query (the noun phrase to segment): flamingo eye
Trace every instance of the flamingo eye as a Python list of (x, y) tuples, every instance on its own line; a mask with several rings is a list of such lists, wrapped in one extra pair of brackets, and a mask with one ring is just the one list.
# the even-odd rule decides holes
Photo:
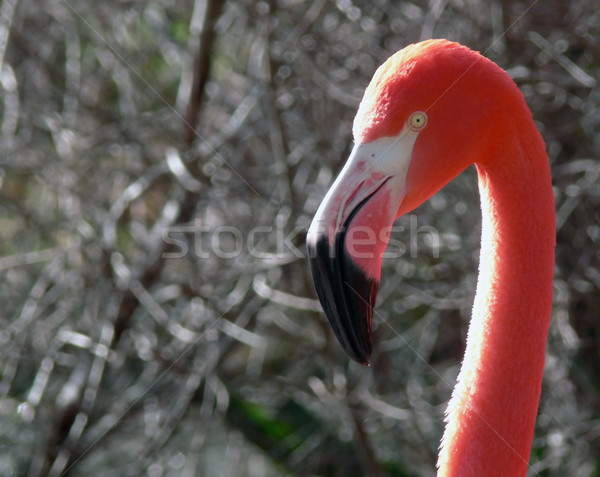
[(427, 116), (425, 112), (417, 111), (412, 114), (409, 121), (410, 128), (414, 131), (418, 131), (425, 127), (427, 123)]

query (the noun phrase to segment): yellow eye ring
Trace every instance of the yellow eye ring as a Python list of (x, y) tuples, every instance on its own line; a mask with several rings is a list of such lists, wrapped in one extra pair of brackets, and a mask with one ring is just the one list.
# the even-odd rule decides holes
[(426, 126), (428, 120), (426, 112), (418, 111), (413, 113), (410, 117), (409, 122), (410, 128), (414, 131), (418, 131), (422, 129)]

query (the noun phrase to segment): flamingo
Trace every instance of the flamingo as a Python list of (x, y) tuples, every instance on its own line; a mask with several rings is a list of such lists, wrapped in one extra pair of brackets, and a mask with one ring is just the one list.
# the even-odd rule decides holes
[(354, 147), (346, 163), (318, 209), (306, 235), (309, 261), (319, 300), (341, 346), (353, 360), (368, 365), (372, 347), (371, 324), (380, 279), (382, 258), (393, 221), (421, 204), (471, 164), (476, 166), (481, 203), (482, 229), (479, 275), (463, 361), (446, 413), (446, 423), (437, 464), (439, 476), (526, 476), (540, 394), (552, 300), (555, 235), (555, 211), (549, 164), (545, 146), (521, 92), (505, 71), (488, 59), (462, 45), (445, 40), (429, 40), (402, 48), (379, 67), (365, 92), (353, 124)]

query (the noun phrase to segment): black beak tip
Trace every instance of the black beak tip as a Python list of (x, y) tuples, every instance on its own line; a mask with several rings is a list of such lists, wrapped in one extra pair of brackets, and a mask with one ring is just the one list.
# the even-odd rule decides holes
[(330, 324), (339, 342), (350, 358), (360, 364), (369, 365), (372, 348), (371, 321), (379, 283), (376, 279), (369, 278), (343, 249), (343, 233), (337, 236), (331, 248), (327, 235), (323, 235), (314, 240), (307, 238), (307, 247), (310, 266), (319, 299)]

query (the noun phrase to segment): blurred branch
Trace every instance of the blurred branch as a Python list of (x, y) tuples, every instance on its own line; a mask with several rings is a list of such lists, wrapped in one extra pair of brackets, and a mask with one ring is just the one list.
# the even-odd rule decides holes
[[(190, 44), (194, 57), (194, 72), (185, 123), (184, 143), (189, 147), (196, 136), (195, 127), (198, 117), (201, 102), (209, 72), (210, 58), (214, 40), (214, 27), (221, 11), (223, 2), (219, 0), (211, 0), (204, 2), (197, 0), (195, 4), (195, 10), (190, 28), (191, 36), (189, 41), (195, 40)], [(133, 312), (139, 303), (138, 299), (132, 291), (126, 291), (115, 324), (115, 342), (118, 342), (123, 331), (127, 328), (127, 324)], [(172, 223), (185, 223), (191, 220), (195, 210), (195, 206), (199, 199), (198, 194), (199, 181), (195, 180), (193, 192), (188, 191), (181, 200), (178, 212)], [(138, 280), (141, 287), (146, 289), (150, 287), (159, 276), (164, 265), (162, 254), (169, 245), (162, 241), (162, 245), (153, 258), (154, 262), (149, 264)], [(205, 9), (200, 17), (199, 10), (201, 4), (205, 4)], [(201, 31), (197, 30), (201, 25)]]
[(192, 50), (193, 64), (193, 76), (185, 117), (185, 125), (184, 144), (189, 146), (197, 136), (196, 127), (201, 104), (210, 70), (210, 55), (215, 36), (215, 27), (225, 2), (221, 0), (195, 0), (194, 8), (190, 25), (190, 46)]
[(254, 277), (253, 288), (256, 294), (275, 303), (300, 310), (319, 312), (321, 312), (321, 308), (318, 301), (312, 299), (300, 297), (277, 290), (269, 286), (266, 281), (266, 277), (262, 274), (258, 274)]
[(360, 452), (360, 456), (363, 463), (364, 474), (375, 477), (383, 476), (383, 471), (373, 449), (369, 438), (364, 428), (364, 424), (358, 410), (353, 405), (349, 405), (349, 409), (355, 428), (355, 438), (357, 441), (357, 448)]
[[(134, 274), (124, 268), (125, 264), (118, 265), (121, 260), (119, 255), (110, 251), (116, 244), (116, 224), (128, 205), (143, 193), (145, 188), (160, 175), (166, 171), (169, 160), (156, 167), (153, 174), (144, 183), (138, 182), (128, 188), (122, 197), (122, 201), (116, 202), (104, 224), (104, 242), (109, 248), (107, 252), (116, 279), (128, 288), (122, 296), (114, 324), (110, 325), (110, 332), (101, 334), (109, 337), (108, 342), (103, 344), (107, 349), (115, 347), (127, 328), (132, 315), (142, 299), (152, 315), (165, 325), (168, 318), (150, 297), (146, 291), (159, 277), (164, 266), (162, 254), (168, 244), (161, 241), (144, 268)], [(49, 475), (61, 475), (69, 471), (78, 457), (74, 450), (88, 422), (88, 413), (94, 401), (97, 389), (102, 376), (103, 361), (95, 360), (92, 364), (86, 393), (82, 393), (83, 401), (68, 408), (68, 414), (57, 417), (57, 422), (62, 422), (59, 428), (70, 429), (52, 443), (52, 449), (48, 448), (47, 456)], [(214, 26), (222, 7), (223, 2), (214, 0), (206, 3), (206, 12), (203, 24), (203, 32), (195, 37), (197, 41), (194, 68), (195, 76), (188, 111), (185, 138), (186, 145), (191, 144), (200, 104), (209, 70), (209, 57), (214, 39)], [(192, 218), (198, 198), (198, 187), (194, 187), (194, 192), (187, 192), (183, 198), (176, 214), (171, 217), (172, 221), (185, 223)], [(47, 465), (40, 465), (39, 472), (44, 473)], [(175, 330), (175, 334), (179, 336), (182, 330)], [(190, 342), (187, 338), (183, 342)], [(173, 165), (171, 157), (171, 170)]]
[(212, 342), (208, 353), (200, 352), (197, 346), (195, 356), (191, 368), (172, 405), (168, 411), (168, 415), (164, 416), (163, 421), (158, 429), (154, 431), (151, 439), (147, 444), (147, 446), (128, 470), (127, 475), (136, 476), (141, 475), (144, 471), (152, 462), (153, 454), (159, 450), (169, 438), (176, 429), (185, 415), (190, 409), (190, 403), (197, 393), (205, 378), (213, 372), (218, 363), (220, 353), (218, 347)]
[(4, 59), (14, 15), (17, 2), (17, 0), (3, 0), (2, 5), (0, 8), (0, 72), (3, 72)]
[(0, 271), (11, 268), (47, 261), (55, 258), (60, 251), (59, 247), (41, 250), (28, 252), (6, 256), (0, 257)]
[(580, 84), (588, 88), (592, 88), (596, 85), (597, 81), (596, 79), (586, 73), (563, 54), (557, 51), (550, 42), (547, 41), (543, 36), (536, 32), (529, 32), (528, 36), (531, 41), (543, 51), (551, 57), (573, 77)]

